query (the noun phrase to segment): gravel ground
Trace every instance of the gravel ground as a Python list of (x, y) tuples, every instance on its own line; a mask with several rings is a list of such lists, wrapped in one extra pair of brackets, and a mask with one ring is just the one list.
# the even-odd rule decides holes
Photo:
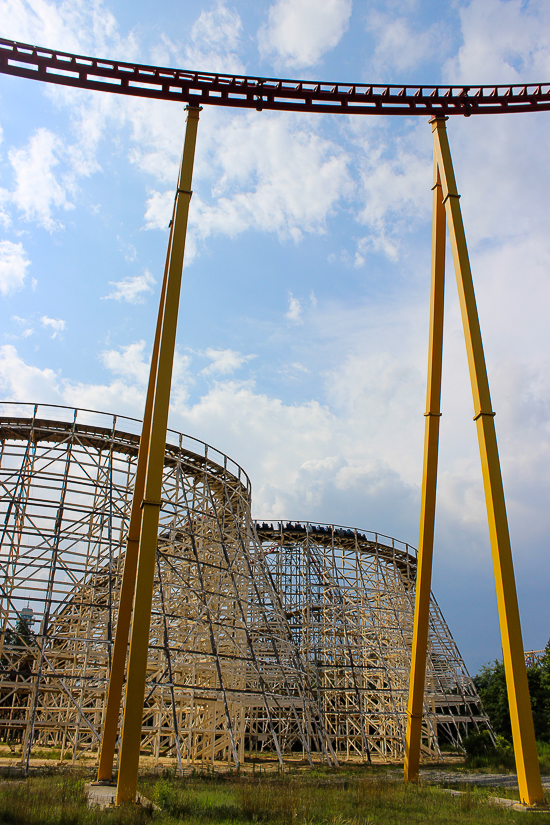
[[(508, 774), (488, 773), (477, 773), (471, 772), (465, 773), (452, 771), (421, 769), (420, 774), (421, 781), (431, 784), (470, 784), (482, 786), (514, 788), (518, 788), (517, 775), (512, 773)], [(550, 791), (550, 776), (542, 776), (542, 785), (544, 789)], [(402, 771), (398, 774), (402, 779)]]

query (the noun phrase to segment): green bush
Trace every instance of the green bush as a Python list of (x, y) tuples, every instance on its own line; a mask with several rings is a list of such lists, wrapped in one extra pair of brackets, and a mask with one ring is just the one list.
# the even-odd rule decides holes
[[(511, 740), (512, 736), (505, 675), (503, 661), (496, 660), (483, 666), (480, 671), (474, 678), (474, 682), (495, 733), (503, 737), (507, 740)], [(536, 739), (542, 741), (550, 742), (550, 639), (542, 659), (527, 669), (527, 673)]]
[(463, 740), (463, 745), (468, 758), (481, 756), (490, 754), (496, 749), (488, 731), (485, 730), (478, 733), (474, 733)]
[(154, 787), (153, 801), (162, 809), (171, 807), (174, 802), (175, 793), (173, 784), (164, 779), (159, 780)]
[(462, 742), (467, 754), (466, 766), (475, 769), (507, 770), (513, 769), (515, 764), (513, 748), (503, 736), (497, 736), (495, 745), (489, 732), (485, 730), (478, 733), (472, 734)]

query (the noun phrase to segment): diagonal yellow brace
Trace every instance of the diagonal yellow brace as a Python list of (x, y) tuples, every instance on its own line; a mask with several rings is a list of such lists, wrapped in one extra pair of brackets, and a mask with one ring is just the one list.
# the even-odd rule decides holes
[(431, 121), (434, 138), (435, 159), (439, 168), (459, 295), (473, 397), (487, 509), (509, 705), (520, 796), (522, 802), (530, 806), (544, 803), (527, 678), (506, 510), (492, 407), (478, 315), (465, 235), (444, 118), (438, 116)]
[(444, 308), (445, 246), (446, 225), (440, 178), (436, 162), (434, 161), (432, 244), (430, 324), (424, 454), (420, 525), (416, 582), (414, 619), (405, 756), (405, 781), (418, 781), (421, 744), (422, 718), (428, 638), (436, 495), (440, 410)]
[(97, 779), (98, 782), (107, 783), (111, 781), (118, 728), (119, 712), (124, 678), (137, 568), (142, 509), (141, 504), (144, 494), (153, 404), (156, 382), (160, 340), (164, 311), (168, 270), (172, 240), (173, 219), (172, 219), (158, 313), (157, 323), (151, 361), (149, 379), (138, 456), (123, 575), (118, 607), (118, 612), (109, 683)]
[(148, 652), (150, 623), (159, 519), (162, 494), (162, 485), (171, 384), (184, 253), (191, 189), (192, 173), (200, 107), (189, 107), (186, 132), (176, 196), (160, 342), (143, 500), (137, 576), (134, 603), (140, 607), (133, 615), (117, 788), (117, 804), (134, 801), (136, 796)]

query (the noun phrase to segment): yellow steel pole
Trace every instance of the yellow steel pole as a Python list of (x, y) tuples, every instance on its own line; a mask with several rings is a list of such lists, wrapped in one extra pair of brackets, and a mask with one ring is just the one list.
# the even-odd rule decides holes
[(416, 582), (414, 619), (405, 757), (405, 781), (417, 781), (420, 761), (422, 720), (428, 637), (436, 495), (440, 410), (443, 335), (446, 224), (440, 177), (434, 158), (431, 284), (430, 323), (423, 475), (420, 526)]
[(158, 364), (144, 494), (135, 598), (136, 609), (133, 616), (117, 787), (117, 804), (134, 801), (136, 794), (148, 653), (149, 635), (159, 518), (161, 504), (162, 484), (171, 383), (186, 232), (189, 208), (195, 145), (200, 108), (189, 106), (187, 125), (175, 203), (172, 238)]
[(124, 677), (136, 577), (142, 509), (141, 505), (144, 495), (145, 481), (153, 404), (156, 382), (157, 368), (169, 262), (172, 239), (173, 223), (172, 218), (156, 327), (139, 449), (124, 568), (119, 600), (116, 630), (112, 658), (105, 717), (97, 778), (98, 782), (107, 783), (111, 781), (118, 726), (119, 713)]
[(444, 117), (437, 117), (431, 121), (434, 137), (434, 150), (441, 176), (443, 193), (459, 295), (473, 397), (490, 534), (507, 687), (520, 796), (521, 801), (528, 805), (543, 804), (543, 796), (526, 671), (518, 605), (504, 495), (489, 387), (479, 322), (463, 224)]

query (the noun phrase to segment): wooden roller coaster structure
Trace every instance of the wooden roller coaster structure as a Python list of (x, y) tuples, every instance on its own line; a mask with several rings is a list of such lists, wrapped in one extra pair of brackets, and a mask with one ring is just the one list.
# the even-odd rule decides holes
[[(249, 758), (272, 757), (284, 769), (284, 759), (299, 757), (336, 764), (341, 760), (396, 760), (404, 754), (417, 556), (412, 548), (388, 537), (333, 525), (251, 522), (251, 486), (243, 469), (207, 444), (169, 430), (165, 456), (140, 750), (158, 765), (175, 764), (178, 770), (230, 762), (238, 767)], [(124, 417), (68, 408), (7, 403), (0, 405), (0, 570), (0, 739), (21, 751), (22, 763), (28, 767), (33, 749), (47, 748), (74, 763), (99, 756), (120, 595), (139, 446), (140, 422)], [(424, 705), (423, 754), (440, 759), (446, 746), (460, 748), (464, 736), (489, 727), (474, 686), (433, 596), (430, 608), (428, 671)]]
[[(187, 103), (188, 115), (186, 133), (176, 192), (145, 410), (120, 596), (98, 777), (99, 781), (111, 781), (130, 626), (131, 632), (117, 788), (117, 802), (135, 800), (148, 662), (148, 645), (153, 597), (169, 401), (183, 261), (199, 113), (203, 105), (275, 111), (294, 111), (362, 115), (429, 116), (434, 139), (433, 217), (430, 338), (423, 480), (405, 757), (405, 779), (417, 781), (423, 736), (423, 714), (429, 634), (431, 581), (439, 435), (446, 227), (448, 223), (465, 337), (483, 475), (520, 798), (528, 807), (544, 803), (528, 688), (507, 517), (489, 386), (465, 235), (445, 123), (450, 116), (536, 112), (550, 110), (550, 84), (424, 86), (310, 82), (185, 71), (75, 55), (0, 38), (0, 73), (85, 89)], [(141, 608), (132, 614), (134, 600)]]

